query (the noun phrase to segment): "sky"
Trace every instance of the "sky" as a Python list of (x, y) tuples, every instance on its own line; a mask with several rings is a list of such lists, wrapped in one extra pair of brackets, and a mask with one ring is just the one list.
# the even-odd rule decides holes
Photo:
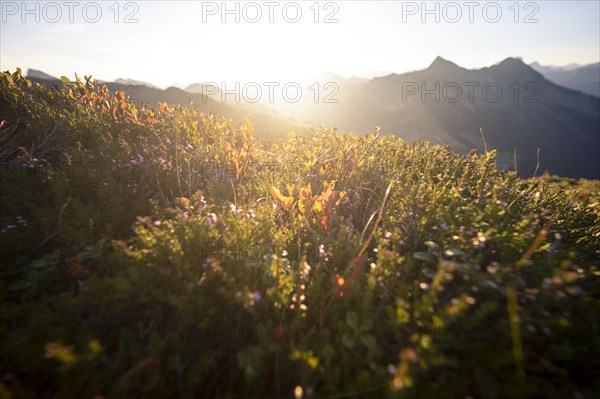
[(185, 85), (196, 82), (239, 82), (306, 81), (327, 71), (345, 77), (352, 76), (371, 77), (426, 68), (438, 55), (470, 70), (493, 65), (508, 57), (520, 57), (527, 63), (537, 61), (543, 65), (589, 64), (600, 61), (600, 1), (416, 1), (214, 1), (103, 1), (27, 2), (1, 0), (0, 5), (0, 69), (13, 71), (17, 67), (38, 69), (55, 76), (92, 75), (99, 79), (132, 78), (165, 87), (177, 84)]

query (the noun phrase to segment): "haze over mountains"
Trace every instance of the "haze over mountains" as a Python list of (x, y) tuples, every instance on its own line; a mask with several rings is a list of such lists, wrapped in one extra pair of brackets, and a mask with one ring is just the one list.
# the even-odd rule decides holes
[(451, 62), (438, 57), (426, 70), (402, 74), (395, 74), (373, 79), (365, 84), (341, 90), (338, 104), (314, 104), (302, 117), (344, 130), (363, 133), (379, 126), (383, 134), (395, 134), (407, 141), (419, 139), (448, 144), (462, 154), (473, 148), (483, 150), (484, 145), (480, 132), (482, 128), (489, 148), (498, 149), (498, 163), (502, 168), (512, 167), (515, 148), (518, 158), (518, 169), (525, 174), (533, 174), (537, 161), (537, 149), (540, 148), (540, 172), (546, 170), (559, 175), (595, 178), (600, 177), (600, 139), (599, 98), (556, 85), (519, 59), (509, 58), (494, 66), (477, 70), (467, 70)]
[[(558, 175), (572, 177), (600, 178), (600, 98), (559, 85), (519, 59), (510, 58), (490, 67), (468, 70), (438, 56), (429, 67), (423, 70), (401, 74), (392, 74), (368, 80), (358, 78), (346, 79), (333, 75), (322, 77), (338, 85), (331, 102), (315, 101), (311, 95), (306, 95), (297, 103), (277, 104), (279, 112), (264, 104), (244, 102), (223, 103), (219, 94), (203, 95), (202, 84), (188, 85), (185, 90), (173, 87), (163, 90), (142, 85), (131, 85), (126, 93), (136, 100), (156, 105), (157, 101), (185, 105), (191, 100), (203, 111), (217, 113), (237, 121), (247, 115), (253, 122), (258, 134), (285, 134), (288, 130), (305, 131), (308, 124), (329, 126), (359, 134), (375, 131), (378, 126), (382, 134), (394, 134), (406, 141), (421, 140), (451, 145), (458, 153), (466, 153), (473, 149), (484, 150), (483, 132), (488, 149), (498, 149), (497, 162), (504, 169), (514, 169), (514, 156), (516, 151), (517, 169), (522, 177), (546, 171)], [(585, 79), (566, 79), (569, 73), (585, 77), (587, 69), (573, 67), (560, 69), (563, 78), (572, 84)], [(42, 76), (39, 71), (34, 71), (34, 77)]]
[(563, 67), (543, 66), (536, 62), (529, 65), (549, 80), (559, 85), (581, 91), (582, 92), (600, 97), (600, 63), (591, 64), (582, 66), (573, 64)]

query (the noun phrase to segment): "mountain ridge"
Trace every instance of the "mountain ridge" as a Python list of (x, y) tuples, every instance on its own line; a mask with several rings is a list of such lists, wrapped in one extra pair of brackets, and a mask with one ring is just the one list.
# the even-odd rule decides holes
[(394, 73), (357, 84), (340, 87), (333, 103), (314, 103), (311, 98), (290, 106), (290, 116), (258, 103), (226, 103), (201, 93), (189, 93), (190, 85), (184, 90), (173, 87), (164, 90), (151, 88), (143, 85), (137, 87), (135, 99), (154, 104), (159, 101), (185, 105), (191, 100), (205, 111), (218, 113), (236, 120), (250, 114), (257, 123), (257, 133), (284, 135), (286, 128), (301, 131), (309, 125), (321, 124), (360, 134), (372, 131), (379, 127), (382, 134), (393, 134), (407, 141), (422, 140), (449, 145), (459, 153), (466, 153), (473, 149), (483, 150), (481, 135), (482, 129), (489, 146), (498, 150), (498, 164), (507, 170), (514, 166), (514, 155), (516, 151), (520, 169), (526, 174), (536, 170), (538, 147), (541, 155), (539, 168), (562, 176), (600, 178), (600, 163), (598, 155), (600, 148), (600, 98), (556, 84), (518, 58), (508, 57), (496, 64), (478, 69), (466, 69), (438, 55), (426, 69), (399, 74)]
[(483, 130), (489, 147), (498, 149), (498, 163), (507, 170), (514, 165), (513, 157), (516, 150), (521, 170), (532, 175), (537, 165), (537, 149), (541, 147), (540, 170), (566, 176), (596, 178), (600, 177), (600, 164), (597, 159), (600, 146), (599, 99), (555, 84), (519, 59), (510, 57), (490, 67), (472, 70), (464, 69), (440, 57), (424, 70), (402, 74), (394, 74), (374, 79), (364, 84), (341, 93), (339, 103), (312, 107), (311, 117), (327, 125), (361, 134), (380, 127), (382, 134), (393, 134), (407, 141), (422, 140), (449, 145), (460, 153), (466, 153), (473, 149), (484, 150), (480, 130)]

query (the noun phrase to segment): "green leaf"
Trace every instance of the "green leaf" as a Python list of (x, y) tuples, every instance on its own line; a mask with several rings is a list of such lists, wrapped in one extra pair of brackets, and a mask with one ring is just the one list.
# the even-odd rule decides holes
[(63, 83), (68, 85), (69, 84), (71, 83), (69, 79), (70, 78), (64, 77), (66, 76), (61, 76), (60, 79)]
[(445, 255), (449, 257), (460, 256), (463, 254), (463, 251), (456, 247), (452, 246), (448, 246), (445, 250)]
[(11, 285), (8, 289), (15, 291), (20, 291), (28, 289), (32, 287), (35, 284), (26, 280), (19, 280)]
[(520, 276), (515, 274), (507, 274), (504, 278), (504, 284), (507, 285), (512, 285), (516, 287), (517, 288), (522, 288), (526, 287), (526, 283), (524, 279)]
[(351, 335), (347, 334), (343, 334), (342, 337), (342, 341), (345, 347), (346, 346), (348, 348), (353, 348), (355, 345), (355, 341), (353, 337)]
[(458, 263), (456, 269), (457, 272), (463, 274), (473, 275), (474, 273), (473, 269), (468, 265), (463, 263)]
[(52, 266), (52, 264), (48, 263), (46, 259), (44, 257), (43, 259), (37, 260), (32, 262), (30, 265), (32, 268), (41, 269)]
[(377, 345), (376, 340), (374, 336), (370, 334), (367, 334), (360, 337), (361, 342), (368, 348), (370, 349), (374, 349), (376, 346)]
[(351, 328), (355, 329), (355, 330), (359, 328), (358, 318), (355, 312), (351, 311), (346, 314), (346, 322)]
[(433, 255), (429, 253), (425, 252), (414, 252), (413, 255), (414, 258), (421, 261), (426, 262), (433, 262), (435, 259)]
[(425, 244), (428, 248), (428, 250), (433, 251), (439, 251), (439, 245), (432, 241), (426, 241)]
[(366, 319), (362, 321), (360, 329), (363, 331), (368, 331), (372, 328), (373, 324), (372, 320), (370, 319)]

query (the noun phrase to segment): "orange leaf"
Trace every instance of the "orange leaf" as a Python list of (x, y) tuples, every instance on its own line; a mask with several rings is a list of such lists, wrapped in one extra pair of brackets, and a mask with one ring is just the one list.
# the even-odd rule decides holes
[(288, 197), (283, 195), (278, 188), (272, 186), (271, 189), (272, 194), (275, 200), (280, 201), (285, 210), (288, 210), (291, 206), (293, 202), (293, 197)]
[(67, 257), (64, 261), (65, 265), (69, 268), (71, 275), (76, 278), (79, 279), (89, 276), (89, 271), (81, 264), (80, 260), (76, 257)]

